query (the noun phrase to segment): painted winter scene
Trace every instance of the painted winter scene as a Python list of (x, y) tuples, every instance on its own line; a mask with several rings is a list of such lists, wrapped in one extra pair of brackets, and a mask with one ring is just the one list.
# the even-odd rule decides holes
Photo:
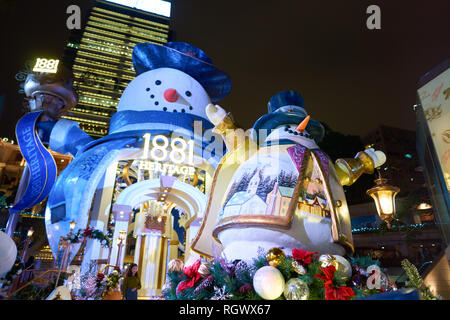
[[(218, 217), (218, 221), (228, 217), (247, 215), (264, 215), (286, 217), (298, 178), (298, 172), (287, 153), (281, 151), (280, 153), (259, 155), (255, 156), (236, 172), (226, 196), (220, 213)], [(312, 158), (308, 156), (308, 160), (304, 161), (303, 166), (306, 166), (303, 173), (298, 202), (295, 207), (295, 215), (313, 215), (328, 219), (330, 215), (326, 193), (319, 168), (314, 162)]]

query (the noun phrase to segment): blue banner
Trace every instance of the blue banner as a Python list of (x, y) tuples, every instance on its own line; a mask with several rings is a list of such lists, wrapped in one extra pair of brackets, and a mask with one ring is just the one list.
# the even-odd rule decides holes
[(38, 111), (28, 113), (19, 120), (16, 126), (16, 136), (21, 152), (27, 163), (25, 170), (29, 171), (27, 181), (20, 181), (26, 185), (23, 191), (21, 197), (11, 209), (11, 212), (18, 212), (25, 209), (30, 208), (39, 203), (47, 197), (56, 180), (57, 174), (57, 168), (54, 160), (51, 154), (45, 147), (39, 137), (36, 128), (37, 121), (42, 111)]

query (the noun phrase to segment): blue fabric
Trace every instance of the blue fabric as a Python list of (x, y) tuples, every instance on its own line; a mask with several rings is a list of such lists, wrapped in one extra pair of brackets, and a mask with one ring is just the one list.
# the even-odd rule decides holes
[(179, 70), (188, 74), (198, 81), (205, 89), (213, 102), (217, 102), (227, 96), (231, 90), (231, 79), (226, 73), (214, 66), (212, 60), (200, 49), (187, 43), (181, 42), (169, 42), (164, 45), (160, 45), (151, 43), (139, 43), (134, 47), (132, 57), (137, 76), (147, 71), (165, 67)]
[(46, 198), (56, 180), (57, 172), (57, 167), (51, 154), (44, 146), (37, 133), (36, 126), (37, 120), (43, 111), (29, 112), (19, 120), (16, 127), (16, 135), (20, 150), (27, 163), (26, 169), (29, 173), (25, 190), (23, 195), (15, 205), (11, 208), (11, 212), (19, 212), (25, 209), (30, 208), (37, 204)]
[(138, 296), (138, 292), (137, 290), (133, 291), (132, 292), (132, 288), (128, 288), (127, 287), (125, 296), (126, 300), (137, 300)]
[(272, 97), (269, 101), (268, 106), (268, 113), (273, 112), (277, 110), (279, 108), (285, 106), (291, 105), (295, 106), (304, 107), (304, 100), (302, 96), (298, 93), (292, 90), (286, 90), (288, 91), (283, 91), (278, 93)]
[(44, 143), (48, 143), (50, 139), (50, 134), (54, 126), (55, 126), (56, 122), (52, 121), (46, 121), (44, 122), (38, 122), (36, 125), (37, 128), (42, 130), (43, 131), (42, 142)]

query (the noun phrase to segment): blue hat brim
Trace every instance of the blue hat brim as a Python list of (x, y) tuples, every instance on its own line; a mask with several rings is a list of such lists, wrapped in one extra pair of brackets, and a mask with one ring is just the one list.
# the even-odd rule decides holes
[[(258, 129), (272, 130), (278, 127), (283, 125), (287, 125), (298, 124), (306, 118), (306, 117), (298, 114), (285, 112), (274, 112), (261, 116), (255, 123), (253, 127), (258, 138), (259, 139)], [(321, 123), (314, 119), (310, 118), (306, 130), (313, 138), (317, 143), (321, 141), (325, 133), (325, 130)]]
[(172, 48), (161, 45), (150, 43), (139, 43), (134, 47), (132, 55), (133, 62), (136, 73), (138, 75), (147, 71), (165, 67), (172, 68), (182, 71), (188, 74), (198, 81), (204, 88), (210, 97), (211, 101), (215, 103), (227, 96), (231, 90), (231, 79), (227, 74), (212, 64), (199, 59)]

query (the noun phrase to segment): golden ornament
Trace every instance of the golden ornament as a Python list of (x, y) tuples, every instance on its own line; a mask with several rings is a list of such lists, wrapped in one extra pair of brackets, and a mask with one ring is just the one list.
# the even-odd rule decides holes
[(204, 262), (199, 266), (198, 273), (203, 277), (208, 277), (206, 276), (210, 275), (210, 266), (209, 262)]
[(299, 263), (295, 260), (293, 261), (292, 262), (292, 267), (299, 275), (303, 275), (306, 274), (306, 271), (304, 267)]
[(333, 266), (335, 267), (336, 271), (340, 272), (343, 276), (350, 277), (352, 274), (352, 268), (350, 264), (344, 257), (338, 255), (324, 254), (326, 255), (321, 255), (319, 258), (319, 262), (321, 262), (321, 267), (324, 268), (332, 265)]
[(284, 260), (285, 256), (285, 255), (282, 249), (276, 247), (274, 248), (269, 249), (266, 255), (266, 259), (271, 267), (276, 267), (281, 264), (283, 258)]
[(178, 259), (174, 259), (170, 261), (168, 265), (168, 272), (183, 272), (184, 267), (184, 263), (182, 260)]

